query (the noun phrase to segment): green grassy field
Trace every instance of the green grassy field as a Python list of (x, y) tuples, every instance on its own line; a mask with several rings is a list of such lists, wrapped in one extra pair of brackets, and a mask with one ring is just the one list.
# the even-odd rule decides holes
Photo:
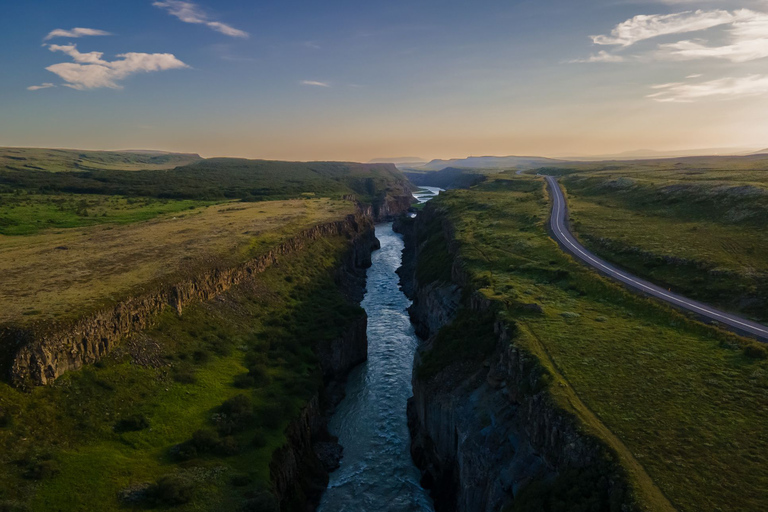
[(253, 203), (228, 203), (163, 215), (152, 220), (121, 225), (101, 225), (46, 231), (24, 236), (0, 236), (0, 324), (71, 320), (103, 308), (112, 307), (128, 298), (219, 268), (230, 268), (256, 257), (312, 226), (343, 218), (355, 211), (352, 202), (323, 199), (304, 199)]
[[(444, 209), (455, 228), (460, 257), (476, 288), (501, 306), (503, 317), (519, 326), (514, 342), (534, 355), (552, 377), (548, 388), (563, 408), (576, 414), (589, 431), (601, 438), (613, 449), (630, 475), (636, 491), (649, 510), (669, 510), (668, 502), (680, 511), (727, 510), (763, 510), (768, 508), (768, 407), (768, 363), (763, 350), (750, 351), (751, 342), (698, 323), (669, 308), (629, 292), (604, 279), (563, 253), (544, 229), (550, 207), (541, 180), (506, 175), (468, 190), (451, 191), (432, 201), (427, 209)], [(453, 344), (449, 354), (437, 354), (439, 364), (466, 358), (465, 351)], [(473, 330), (471, 336), (457, 337), (466, 343), (482, 337)], [(529, 304), (539, 304), (542, 314), (525, 306)]]
[(127, 224), (149, 220), (161, 215), (178, 213), (214, 203), (196, 200), (177, 200), (146, 198), (133, 198), (89, 194), (39, 194), (26, 192), (0, 192), (0, 235), (16, 236), (33, 234), (48, 229), (74, 228), (102, 224)]
[[(182, 318), (168, 310), (154, 328), (131, 338), (102, 363), (61, 377), (54, 385), (23, 394), (0, 383), (0, 510), (88, 510), (163, 509), (173, 506), (178, 510), (239, 510), (243, 503), (260, 499), (271, 510), (269, 462), (275, 449), (285, 442), (283, 429), (322, 384), (312, 344), (335, 339), (348, 322), (360, 316), (363, 310), (346, 302), (333, 281), (333, 272), (347, 241), (340, 236), (315, 241), (306, 251), (283, 258), (280, 265), (267, 270), (256, 284), (239, 286), (214, 301), (187, 307)], [(172, 478), (141, 492), (145, 487), (171, 474)]]
[(705, 171), (693, 175), (680, 171), (605, 171), (571, 175), (561, 180), (567, 191), (573, 230), (583, 243), (598, 254), (636, 274), (683, 294), (760, 321), (768, 321), (768, 241), (763, 235), (768, 225), (768, 171)]

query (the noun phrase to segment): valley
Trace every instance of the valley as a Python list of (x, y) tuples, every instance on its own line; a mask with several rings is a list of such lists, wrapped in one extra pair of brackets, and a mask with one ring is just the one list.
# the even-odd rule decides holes
[(730, 302), (715, 287), (760, 268), (761, 251), (741, 251), (762, 221), (762, 173), (742, 166), (730, 173), (709, 168), (696, 176), (666, 168), (647, 170), (648, 163), (629, 163), (620, 169), (566, 168), (424, 171), (452, 190), (419, 189), (391, 164), (292, 163), (215, 159), (177, 168), (171, 182), (166, 171), (109, 169), (97, 179), (76, 169), (35, 176), (0, 170), (7, 232), (0, 235), (2, 378), (0, 385), (0, 502), (4, 510), (109, 510), (144, 509), (276, 511), (386, 509), (442, 512), (572, 510), (590, 504), (591, 510), (758, 510), (765, 505), (763, 408), (768, 388), (765, 346), (627, 289), (580, 263), (551, 238), (550, 217), (610, 264), (700, 300), (740, 315), (760, 310), (761, 288), (740, 288), (741, 302)]

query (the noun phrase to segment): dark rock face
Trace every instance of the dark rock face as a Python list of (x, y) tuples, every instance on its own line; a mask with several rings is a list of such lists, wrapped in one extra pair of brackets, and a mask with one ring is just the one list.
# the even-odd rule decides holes
[(455, 284), (434, 282), (416, 288), (413, 298), (413, 304), (409, 309), (411, 320), (418, 336), (425, 339), (438, 332), (440, 328), (452, 322), (461, 304), (462, 288)]
[[(318, 344), (315, 347), (325, 384), (323, 392), (311, 400), (302, 411), (299, 417), (290, 424), (286, 431), (287, 443), (274, 453), (270, 468), (274, 491), (282, 510), (290, 504), (303, 503), (310, 511), (315, 508), (328, 482), (328, 473), (338, 468), (344, 449), (328, 434), (327, 427), (328, 421), (335, 408), (344, 396), (344, 383), (350, 370), (367, 359), (367, 316), (363, 314), (345, 326), (343, 334), (335, 340)], [(365, 291), (365, 270), (371, 263), (371, 252), (379, 247), (372, 226), (369, 222), (364, 231), (357, 234), (350, 244), (350, 248), (342, 259), (336, 273), (336, 283), (352, 303), (359, 303)]]
[(412, 194), (409, 186), (406, 182), (398, 184), (390, 190), (383, 200), (373, 205), (373, 217), (376, 222), (394, 221), (398, 216), (407, 211), (416, 200)]
[[(430, 489), (438, 512), (484, 512), (499, 511), (511, 505), (519, 491), (533, 481), (551, 481), (564, 471), (598, 466), (608, 475), (606, 492), (624, 496), (624, 480), (618, 469), (606, 461), (612, 457), (602, 442), (584, 431), (575, 417), (561, 408), (551, 396), (536, 358), (514, 344), (514, 324), (508, 325), (497, 320), (493, 325), (497, 338), (496, 350), (482, 363), (453, 362), (431, 378), (421, 379), (415, 371), (413, 381), (414, 396), (408, 402), (408, 420), (412, 438), (411, 453), (423, 476), (422, 484)], [(421, 354), (428, 352), (437, 341), (435, 335), (440, 328), (451, 323), (460, 307), (467, 308), (480, 314), (494, 307), (489, 300), (476, 294), (462, 300), (463, 289), (469, 286), (458, 262), (453, 265), (453, 283), (417, 283), (413, 275), (402, 275), (403, 284), (411, 280), (413, 304), (411, 314), (419, 334), (426, 340), (414, 362), (417, 369)], [(418, 257), (418, 246), (406, 247), (405, 258)], [(405, 240), (418, 243), (419, 218), (417, 216), (414, 235)], [(428, 206), (425, 218), (437, 213)], [(632, 510), (628, 500), (620, 510)], [(451, 229), (443, 229), (447, 238), (452, 236)], [(455, 247), (452, 238), (448, 238), (448, 247)], [(411, 260), (405, 268), (415, 268)]]

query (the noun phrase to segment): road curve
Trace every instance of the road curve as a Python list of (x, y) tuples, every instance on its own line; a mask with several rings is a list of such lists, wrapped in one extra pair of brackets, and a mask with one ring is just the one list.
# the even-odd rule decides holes
[(686, 310), (706, 319), (717, 322), (739, 334), (748, 335), (764, 342), (768, 342), (768, 327), (758, 323), (724, 312), (702, 303), (671, 292), (619, 269), (593, 254), (580, 244), (567, 228), (568, 209), (564, 195), (556, 178), (551, 176), (545, 176), (548, 183), (553, 201), (550, 223), (551, 232), (563, 248), (582, 261), (607, 276), (647, 295), (657, 298), (678, 308)]

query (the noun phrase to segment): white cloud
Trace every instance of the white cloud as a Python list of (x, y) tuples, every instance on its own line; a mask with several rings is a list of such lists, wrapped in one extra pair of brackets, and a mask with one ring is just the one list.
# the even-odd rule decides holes
[(725, 100), (768, 94), (768, 75), (753, 75), (745, 77), (730, 77), (697, 83), (672, 83), (653, 86), (658, 92), (646, 96), (658, 102), (677, 102), (688, 103), (708, 99)]
[(679, 34), (700, 31), (735, 22), (751, 11), (743, 10), (731, 12), (724, 10), (714, 10), (708, 11), (699, 10), (663, 15), (638, 15), (619, 24), (612, 30), (610, 35), (601, 35), (591, 36), (594, 43), (600, 45), (618, 45), (626, 47), (641, 41), (665, 35)]
[(311, 86), (324, 87), (330, 87), (330, 84), (326, 82), (315, 81), (311, 80), (304, 80), (300, 82), (303, 85)]
[(613, 63), (623, 62), (626, 60), (623, 56), (614, 54), (604, 51), (600, 51), (596, 54), (593, 54), (586, 58), (581, 59), (577, 59), (569, 61), (571, 63), (596, 63), (600, 62)]
[(44, 83), (40, 85), (31, 86), (27, 87), (27, 90), (31, 91), (35, 91), (43, 89), (51, 88), (56, 87), (53, 83)]
[(56, 37), (77, 38), (88, 36), (108, 36), (113, 34), (102, 30), (87, 28), (81, 28), (77, 27), (70, 30), (60, 29), (56, 29), (50, 32), (45, 38), (46, 41)]
[(51, 45), (48, 47), (50, 51), (55, 52), (60, 51), (72, 57), (74, 61), (80, 63), (99, 64), (107, 64), (106, 61), (102, 60), (103, 52), (96, 52), (82, 53), (78, 51), (76, 45)]
[(245, 38), (250, 37), (248, 33), (221, 22), (210, 20), (209, 16), (197, 5), (191, 2), (180, 0), (153, 1), (153, 5), (159, 8), (164, 9), (170, 14), (176, 17), (183, 22), (194, 24), (203, 24), (216, 31), (231, 37)]
[(80, 53), (74, 45), (52, 45), (48, 48), (54, 52), (62, 52), (70, 56), (76, 62), (61, 63), (48, 66), (47, 70), (57, 75), (66, 82), (64, 86), (79, 90), (107, 87), (117, 89), (122, 88), (117, 82), (137, 73), (186, 68), (188, 66), (171, 54), (126, 53), (118, 55), (118, 60), (110, 61), (103, 60), (103, 52)]
[(725, 59), (737, 63), (760, 59), (768, 57), (768, 14), (747, 10), (740, 10), (740, 21), (735, 21), (727, 31), (728, 39), (726, 44), (718, 46), (708, 45), (706, 41), (693, 40), (685, 40), (673, 43), (659, 45), (659, 57), (675, 60), (691, 60), (707, 58)]

